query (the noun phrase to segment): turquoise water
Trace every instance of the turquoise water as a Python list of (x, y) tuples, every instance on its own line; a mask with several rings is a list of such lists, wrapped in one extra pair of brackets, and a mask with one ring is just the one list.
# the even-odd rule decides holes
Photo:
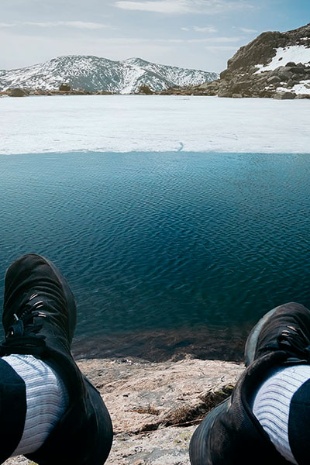
[(78, 302), (78, 323), (76, 335), (76, 351), (124, 356), (128, 354), (147, 357), (154, 350), (155, 355), (191, 352), (204, 356), (219, 356), (217, 350), (221, 344), (234, 346), (233, 358), (240, 352), (245, 337), (253, 322), (272, 307), (293, 300), (310, 306), (309, 284), (310, 268), (309, 234), (310, 230), (310, 156), (277, 154), (208, 154), (207, 153), (75, 153), (0, 156), (0, 250), (1, 300), (5, 268), (20, 255), (31, 251), (42, 254), (55, 262), (69, 281)]

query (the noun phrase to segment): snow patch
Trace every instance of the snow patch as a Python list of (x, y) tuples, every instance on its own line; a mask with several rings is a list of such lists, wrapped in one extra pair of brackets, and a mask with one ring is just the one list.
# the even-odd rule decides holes
[(301, 63), (305, 65), (310, 65), (310, 49), (304, 45), (289, 46), (284, 48), (280, 48), (276, 49), (276, 55), (272, 59), (272, 60), (269, 64), (265, 65), (259, 64), (255, 66), (260, 69), (258, 69), (255, 74), (261, 73), (265, 71), (271, 71), (276, 69), (281, 66), (285, 66), (288, 62)]
[(282, 86), (277, 88), (276, 91), (279, 92), (292, 92), (298, 95), (305, 94), (310, 95), (310, 80), (302, 80), (304, 81), (300, 81), (300, 83), (295, 85), (291, 88), (289, 88)]

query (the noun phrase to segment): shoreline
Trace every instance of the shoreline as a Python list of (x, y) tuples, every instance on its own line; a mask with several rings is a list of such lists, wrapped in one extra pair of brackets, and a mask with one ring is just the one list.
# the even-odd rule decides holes
[(72, 345), (72, 351), (76, 360), (87, 359), (107, 359), (116, 360), (129, 359), (133, 361), (152, 363), (175, 362), (189, 358), (194, 359), (220, 361), (227, 361), (239, 363), (243, 361), (244, 346), (252, 325), (246, 324), (240, 327), (234, 326), (223, 328), (218, 328), (203, 326), (199, 328), (189, 328), (163, 329), (114, 333), (102, 333), (95, 335), (80, 335), (75, 338)]

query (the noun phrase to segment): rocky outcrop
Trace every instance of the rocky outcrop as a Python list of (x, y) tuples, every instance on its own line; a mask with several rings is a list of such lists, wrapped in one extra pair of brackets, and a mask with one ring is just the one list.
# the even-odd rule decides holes
[[(106, 465), (189, 465), (188, 447), (193, 432), (209, 410), (230, 395), (233, 386), (243, 370), (242, 366), (236, 363), (210, 360), (200, 360), (187, 358), (177, 362), (169, 361), (158, 363), (153, 363), (131, 359), (85, 359), (78, 362), (81, 369), (102, 394), (111, 416), (114, 429), (114, 437), (112, 449)], [(5, 465), (32, 465), (34, 464), (21, 456), (6, 460)]]
[(228, 62), (227, 69), (222, 72), (218, 80), (195, 87), (206, 95), (217, 95), (221, 97), (272, 97), (285, 99), (302, 98), (310, 98), (310, 24), (295, 30), (282, 33), (278, 32), (264, 32), (246, 46), (240, 48), (237, 52)]

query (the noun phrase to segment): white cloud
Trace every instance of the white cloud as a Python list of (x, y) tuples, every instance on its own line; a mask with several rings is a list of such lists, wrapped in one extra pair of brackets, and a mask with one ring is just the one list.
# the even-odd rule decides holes
[(27, 21), (19, 21), (21, 22), (9, 23), (0, 23), (0, 27), (7, 27), (5, 28), (20, 26), (28, 26), (42, 28), (53, 28), (62, 27), (80, 29), (96, 30), (99, 29), (107, 28), (108, 26), (104, 24), (100, 23), (93, 22), (75, 21), (47, 21), (43, 22)]
[(202, 27), (194, 26), (193, 30), (196, 32), (202, 33), (206, 33), (210, 34), (211, 33), (215, 33), (219, 31), (214, 27), (212, 26), (206, 27)]
[[(219, 45), (211, 45), (203, 47), (205, 51), (206, 49), (208, 52), (215, 53), (215, 55), (218, 51), (235, 53), (237, 50), (237, 48), (233, 46)], [(229, 58), (231, 55), (228, 57)]]
[[(234, 42), (229, 43), (224, 37), (215, 40), (204, 38), (193, 40), (189, 38), (185, 40), (176, 39), (157, 39), (142, 37), (131, 38), (94, 36), (86, 33), (82, 40), (77, 40), (72, 33), (64, 42), (62, 35), (58, 34), (43, 36), (37, 27), (37, 35), (32, 36), (21, 34), (10, 36), (7, 29), (0, 30), (0, 42), (8, 44), (1, 56), (0, 69), (7, 69), (18, 68), (44, 62), (52, 58), (65, 55), (93, 55), (114, 60), (123, 60), (130, 57), (139, 57), (157, 63), (195, 69), (201, 69), (209, 71), (222, 71), (226, 66), (227, 61), (237, 49), (239, 45)], [(26, 56), (24, 52), (25, 48), (28, 52)], [(19, 46), (22, 42), (23, 47)]]
[(181, 30), (187, 32), (194, 32), (208, 34), (212, 34), (218, 32), (218, 29), (213, 26), (200, 27), (198, 26), (195, 26), (191, 27), (182, 27)]
[(169, 14), (179, 14), (198, 13), (209, 14), (211, 15), (234, 10), (238, 10), (248, 8), (252, 8), (252, 5), (245, 0), (169, 0), (140, 0), (136, 1), (130, 0), (119, 0), (115, 2), (115, 6), (122, 9)]
[(181, 14), (189, 12), (188, 8), (186, 4), (187, 2), (183, 0), (177, 0), (179, 1), (171, 0), (166, 0), (144, 1), (133, 1), (126, 0), (122, 1), (117, 1), (116, 4), (117, 7), (122, 9), (129, 10), (152, 12), (168, 14)]
[(15, 26), (17, 24), (13, 23), (8, 23), (0, 22), (0, 28), (10, 28)]
[(200, 44), (198, 43), (205, 44), (222, 44), (235, 43), (239, 43), (241, 39), (239, 38), (241, 37), (208, 37), (210, 38), (190, 39), (182, 42), (185, 42), (193, 44)]
[(91, 30), (104, 28), (108, 27), (105, 24), (93, 22), (75, 21), (55, 21), (57, 22), (37, 23), (31, 23), (34, 25), (45, 27), (69, 27), (79, 29), (93, 29)]
[(244, 33), (249, 34), (258, 33), (258, 31), (254, 29), (246, 28), (242, 27), (238, 27), (240, 28), (236, 28), (240, 31)]

